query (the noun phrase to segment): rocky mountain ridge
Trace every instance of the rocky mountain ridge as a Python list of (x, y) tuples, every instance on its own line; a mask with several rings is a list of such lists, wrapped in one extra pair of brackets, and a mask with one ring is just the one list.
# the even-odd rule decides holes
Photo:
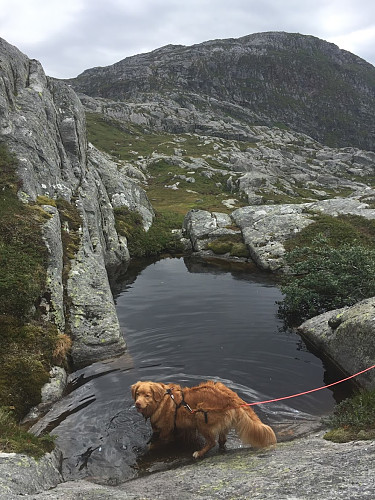
[[(319, 141), (331, 146), (354, 146), (372, 151), (375, 147), (374, 137), (375, 123), (372, 110), (375, 102), (375, 68), (362, 59), (329, 43), (312, 36), (279, 32), (255, 33), (238, 39), (215, 40), (187, 47), (170, 45), (148, 53), (127, 58), (111, 66), (89, 69), (77, 77), (68, 81), (76, 91), (92, 97), (109, 99), (115, 102), (105, 106), (118, 113), (124, 103), (131, 103), (135, 106), (150, 106), (156, 115), (167, 105), (172, 111), (163, 121), (164, 129), (174, 133), (184, 131), (198, 131), (207, 125), (200, 120), (201, 113), (218, 116), (230, 126), (233, 120), (253, 125), (282, 126), (307, 134)], [(183, 119), (176, 120), (176, 113)]]

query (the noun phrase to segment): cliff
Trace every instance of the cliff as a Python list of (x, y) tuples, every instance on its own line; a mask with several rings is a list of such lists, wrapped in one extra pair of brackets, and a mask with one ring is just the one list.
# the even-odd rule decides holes
[[(61, 331), (67, 330), (73, 338), (72, 359), (76, 367), (124, 352), (125, 344), (119, 325), (109, 284), (108, 273), (112, 268), (128, 263), (129, 257), (126, 239), (117, 234), (113, 212), (114, 200), (141, 212), (146, 227), (152, 222), (153, 211), (143, 190), (119, 171), (116, 164), (89, 144), (87, 140), (84, 109), (74, 91), (66, 84), (46, 76), (39, 62), (29, 59), (16, 48), (0, 38), (0, 138), (18, 158), (18, 173), (22, 183), (18, 195), (25, 203), (38, 201), (50, 217), (44, 228), (44, 237), (49, 251), (48, 288), (44, 295), (45, 320), (55, 323)], [(75, 244), (67, 250), (65, 241), (74, 232)]]

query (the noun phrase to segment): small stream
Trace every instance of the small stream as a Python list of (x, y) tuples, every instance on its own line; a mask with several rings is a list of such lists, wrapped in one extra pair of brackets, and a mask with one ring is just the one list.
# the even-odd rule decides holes
[[(150, 427), (134, 409), (130, 394), (130, 385), (140, 379), (194, 385), (208, 379), (220, 380), (237, 392), (247, 402), (261, 401), (286, 396), (325, 385), (341, 378), (340, 374), (309, 350), (301, 338), (291, 330), (285, 329), (281, 320), (277, 318), (277, 302), (283, 299), (273, 277), (250, 266), (240, 266), (180, 257), (133, 263), (125, 275), (113, 284), (114, 295), (119, 318), (128, 347), (128, 352), (119, 358), (94, 364), (70, 375), (69, 394), (52, 409), (35, 427), (36, 431), (47, 430), (57, 435), (57, 443), (64, 453), (63, 470), (66, 480), (87, 477), (102, 483), (115, 484), (140, 475), (191, 461), (191, 451), (171, 449), (147, 454), (146, 443), (150, 435)], [(351, 387), (341, 384), (330, 389), (324, 390), (281, 402), (257, 406), (256, 411), (261, 418), (282, 434), (298, 435), (298, 429), (331, 411), (335, 403), (348, 395)], [(237, 448), (243, 445), (232, 435), (228, 441), (228, 448)]]

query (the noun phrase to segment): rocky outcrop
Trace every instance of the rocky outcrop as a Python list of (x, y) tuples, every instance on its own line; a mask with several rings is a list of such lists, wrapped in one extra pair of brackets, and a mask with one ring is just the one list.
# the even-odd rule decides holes
[[(314, 346), (324, 353), (349, 376), (373, 366), (375, 361), (375, 298), (369, 298), (358, 303), (351, 307), (330, 311), (306, 321), (298, 329), (299, 333), (304, 337)], [(375, 389), (375, 368), (361, 375), (356, 379), (361, 386), (370, 389)]]
[[(0, 139), (6, 142), (19, 160), (19, 173), (22, 183), (19, 195), (26, 203), (42, 200), (44, 209), (51, 217), (44, 227), (44, 236), (50, 255), (49, 262), (47, 291), (43, 299), (43, 310), (47, 320), (54, 322), (62, 332), (66, 328), (73, 338), (73, 361), (77, 367), (121, 353), (125, 348), (125, 342), (121, 333), (109, 284), (107, 269), (128, 263), (129, 259), (126, 239), (119, 236), (116, 231), (113, 207), (124, 205), (140, 212), (146, 228), (152, 223), (153, 211), (142, 188), (119, 171), (116, 164), (87, 143), (84, 110), (77, 96), (69, 86), (46, 76), (40, 64), (34, 60), (30, 60), (17, 49), (0, 39), (1, 68), (0, 73)], [(67, 220), (62, 220), (56, 200), (64, 200), (76, 215), (76, 249), (69, 257), (69, 267), (63, 265), (63, 252), (62, 233), (72, 233)]]
[[(325, 146), (306, 135), (290, 130), (284, 130), (277, 127), (256, 126), (231, 118), (231, 126), (228, 125), (228, 117), (223, 118), (213, 110), (209, 112), (200, 106), (191, 105), (185, 113), (178, 113), (174, 104), (161, 97), (151, 103), (120, 102), (112, 104), (107, 100), (90, 98), (80, 95), (87, 110), (105, 115), (106, 120), (125, 130), (131, 130), (136, 126), (131, 136), (132, 150), (126, 152), (130, 159), (126, 168), (136, 168), (137, 172), (146, 173), (161, 161), (186, 170), (186, 177), (191, 179), (191, 170), (200, 175), (222, 177), (223, 194), (229, 190), (236, 207), (239, 202), (254, 205), (274, 203), (299, 203), (341, 196), (349, 196), (371, 201), (375, 200), (375, 193), (371, 182), (375, 164), (375, 153), (351, 147), (336, 149)], [(174, 114), (181, 119), (178, 133), (168, 135), (169, 153), (165, 152), (165, 131), (171, 131), (167, 125)], [(145, 143), (149, 134), (153, 137), (147, 154), (140, 154), (137, 145), (145, 149), (139, 138), (140, 128), (146, 132), (141, 137)], [(195, 129), (186, 125), (187, 120), (197, 123), (198, 117), (202, 126), (194, 135), (190, 132)], [(142, 120), (138, 120), (135, 108), (143, 116)], [(160, 145), (155, 145), (156, 137), (160, 137)]]
[(238, 234), (240, 230), (231, 228), (233, 224), (231, 217), (227, 214), (194, 209), (188, 212), (184, 219), (183, 228), (183, 234), (190, 240), (193, 250), (197, 252), (207, 249), (207, 244), (223, 236), (230, 236)]
[(247, 206), (233, 211), (231, 216), (222, 213), (199, 210), (191, 210), (185, 217), (183, 227), (184, 234), (191, 242), (193, 251), (200, 252), (207, 250), (209, 243), (223, 236), (228, 236), (238, 234), (237, 226), (241, 231), (243, 239), (249, 250), (252, 259), (262, 269), (274, 272), (285, 270), (284, 256), (285, 252), (284, 242), (313, 222), (313, 213), (323, 213), (333, 216), (344, 214), (358, 215), (370, 219), (375, 219), (375, 209), (371, 209), (368, 204), (359, 201), (353, 198), (336, 198), (311, 203), (297, 204)]
[[(68, 81), (79, 92), (94, 97), (99, 97), (112, 100), (111, 113), (117, 114), (126, 113), (134, 123), (156, 125), (162, 121), (164, 128), (173, 133), (185, 131), (203, 134), (216, 127), (209, 119), (201, 120), (201, 109), (208, 116), (214, 116), (213, 122), (223, 121), (223, 135), (227, 128), (227, 138), (237, 139), (248, 136), (237, 127), (236, 122), (258, 125), (287, 127), (306, 134), (330, 146), (354, 146), (370, 150), (375, 149), (374, 136), (375, 124), (373, 112), (375, 100), (374, 67), (358, 57), (318, 38), (294, 33), (270, 32), (252, 34), (238, 39), (214, 40), (188, 47), (184, 46), (168, 45), (152, 52), (127, 58), (111, 66), (88, 69), (76, 78)], [(135, 104), (126, 109), (121, 106), (122, 102)], [(172, 110), (170, 114), (165, 113), (166, 106)]]
[[(226, 498), (271, 500), (278, 499), (313, 500), (346, 498), (362, 500), (375, 498), (375, 480), (372, 472), (375, 466), (375, 442), (362, 441), (338, 444), (323, 440), (320, 433), (290, 442), (278, 444), (275, 449), (256, 452), (248, 450), (232, 451), (206, 458), (200, 461), (169, 471), (158, 472), (151, 475), (128, 482), (116, 487), (100, 485), (85, 481), (70, 482), (62, 484), (51, 490), (39, 494), (22, 496), (23, 499), (44, 500), (74, 500), (78, 498), (124, 500), (163, 500), (167, 497), (173, 500), (209, 500)], [(7, 500), (14, 500), (21, 497), (17, 495), (8, 495)]]

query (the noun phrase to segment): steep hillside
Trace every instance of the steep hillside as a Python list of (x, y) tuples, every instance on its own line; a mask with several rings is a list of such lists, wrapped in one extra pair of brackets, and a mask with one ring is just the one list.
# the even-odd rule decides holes
[[(271, 32), (250, 35), (239, 39), (215, 40), (189, 47), (169, 45), (149, 53), (127, 58), (111, 66), (89, 69), (69, 82), (75, 90), (89, 96), (114, 101), (104, 104), (109, 113), (118, 118), (123, 114), (135, 114), (134, 121), (139, 123), (139, 106), (147, 107), (152, 116), (150, 124), (169, 132), (202, 132), (227, 138), (242, 138), (239, 129), (251, 125), (261, 125), (286, 127), (308, 135), (330, 146), (354, 146), (369, 150), (375, 150), (375, 68), (367, 62), (352, 54), (315, 37), (281, 32)], [(212, 121), (221, 121), (221, 127), (213, 126)]]
[[(114, 207), (129, 207), (138, 212), (145, 227), (151, 225), (153, 217), (152, 208), (143, 190), (129, 178), (118, 170), (115, 163), (87, 143), (85, 113), (77, 96), (66, 84), (47, 77), (38, 61), (29, 59), (15, 47), (0, 38), (0, 144), (4, 143), (15, 158), (18, 183), (14, 188), (26, 207), (38, 207), (45, 220), (42, 230), (43, 240), (38, 243), (47, 249), (45, 285), (40, 287), (40, 298), (28, 306), (26, 321), (31, 320), (34, 315), (53, 325), (60, 331), (68, 334), (73, 338), (72, 357), (76, 367), (125, 351), (125, 344), (116, 313), (107, 271), (127, 263), (130, 257), (126, 238), (117, 233)], [(1, 300), (5, 304), (5, 297), (20, 294), (10, 281), (9, 289), (0, 288)], [(26, 268), (26, 256), (20, 254), (19, 259)], [(36, 282), (36, 271), (32, 268), (29, 272)], [(8, 227), (16, 227), (16, 222), (8, 221)], [(0, 395), (0, 404), (15, 405), (12, 401), (3, 403)], [(2, 257), (9, 266), (9, 256)], [(11, 209), (16, 202), (8, 202)], [(3, 194), (6, 186), (2, 185)]]

